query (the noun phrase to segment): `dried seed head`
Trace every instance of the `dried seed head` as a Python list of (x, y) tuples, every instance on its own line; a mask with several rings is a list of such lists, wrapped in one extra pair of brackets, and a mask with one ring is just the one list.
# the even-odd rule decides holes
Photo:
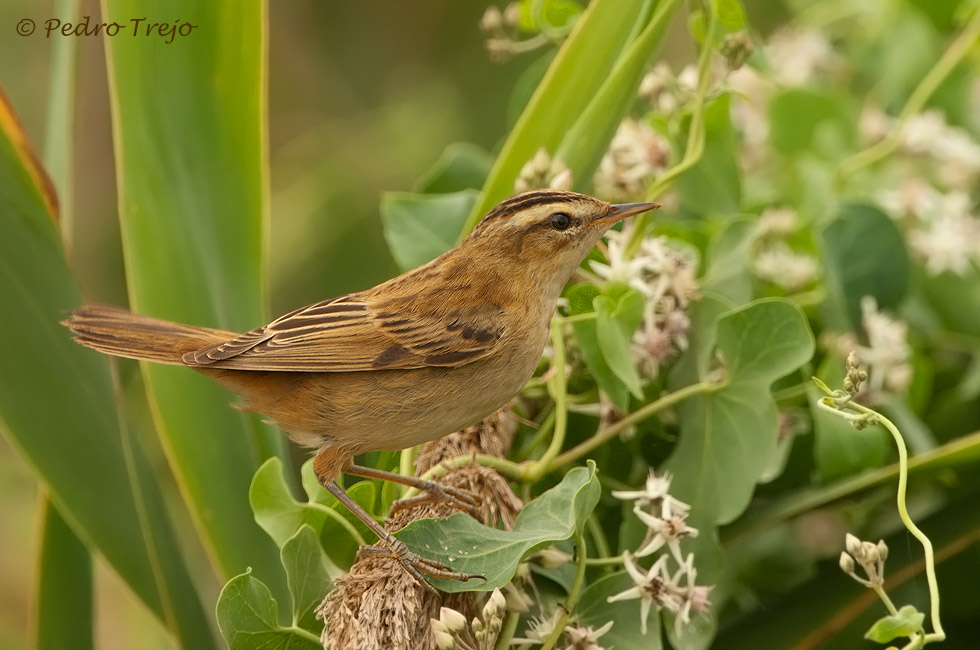
[(728, 70), (733, 71), (741, 68), (754, 51), (755, 47), (753, 42), (747, 31), (743, 30), (726, 36), (721, 45), (720, 52), (725, 59)]

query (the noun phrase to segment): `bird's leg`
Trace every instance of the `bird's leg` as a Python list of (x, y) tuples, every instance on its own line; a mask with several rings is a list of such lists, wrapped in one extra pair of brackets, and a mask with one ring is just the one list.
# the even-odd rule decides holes
[(426, 492), (427, 496), (422, 495), (396, 501), (392, 506), (391, 513), (405, 508), (437, 501), (446, 501), (471, 514), (475, 518), (479, 518), (479, 508), (481, 502), (478, 496), (469, 491), (451, 486), (443, 485), (433, 481), (394, 473), (358, 465), (352, 465), (343, 472), (362, 477), (388, 481), (408, 486)]
[(378, 536), (380, 542), (385, 548), (375, 548), (372, 552), (386, 553), (394, 557), (413, 578), (426, 588), (434, 591), (433, 587), (424, 579), (423, 574), (435, 577), (440, 577), (466, 581), (475, 578), (486, 579), (482, 576), (453, 572), (450, 567), (440, 562), (423, 558), (410, 550), (406, 545), (391, 534), (353, 500), (335, 480), (339, 473), (350, 466), (351, 456), (342, 448), (330, 446), (321, 450), (314, 459), (314, 472), (319, 483), (374, 533)]
[(396, 538), (376, 521), (348, 495), (340, 485), (335, 482), (330, 482), (323, 486), (359, 519), (378, 536), (381, 543), (386, 548), (366, 547), (371, 552), (393, 556), (414, 579), (429, 590), (435, 590), (424, 578), (423, 574), (436, 577), (467, 581), (474, 578), (486, 579), (482, 576), (455, 572), (448, 566), (441, 562), (424, 558), (413, 552), (401, 541)]

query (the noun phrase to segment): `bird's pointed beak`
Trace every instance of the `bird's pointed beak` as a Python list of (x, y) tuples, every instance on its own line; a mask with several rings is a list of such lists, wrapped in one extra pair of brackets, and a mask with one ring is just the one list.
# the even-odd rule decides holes
[(654, 209), (661, 208), (661, 203), (644, 203), (614, 204), (610, 206), (606, 214), (602, 217), (593, 222), (594, 224), (611, 225), (625, 218)]

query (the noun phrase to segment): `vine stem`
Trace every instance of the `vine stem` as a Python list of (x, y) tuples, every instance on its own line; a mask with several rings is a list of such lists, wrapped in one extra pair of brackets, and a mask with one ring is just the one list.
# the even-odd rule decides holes
[(559, 454), (563, 446), (567, 430), (568, 413), (567, 408), (567, 396), (566, 359), (562, 326), (557, 320), (552, 320), (551, 327), (551, 340), (554, 353), (553, 376), (547, 384), (554, 403), (555, 422), (551, 442), (540, 459), (526, 464), (526, 479), (533, 482), (538, 480), (551, 469), (551, 463)]
[(724, 382), (718, 383), (700, 382), (685, 387), (663, 396), (657, 400), (646, 405), (624, 417), (620, 420), (600, 430), (595, 434), (575, 447), (555, 457), (551, 462), (548, 470), (553, 470), (573, 462), (598, 447), (604, 444), (626, 428), (646, 419), (657, 413), (691, 397), (701, 394), (714, 392), (724, 386)]
[[(933, 641), (943, 641), (946, 637), (940, 621), (940, 597), (935, 570), (935, 559), (931, 540), (918, 528), (909, 515), (907, 507), (908, 457), (907, 448), (899, 430), (888, 418), (874, 410), (852, 401), (840, 405), (834, 397), (825, 397), (816, 403), (825, 410), (854, 423), (860, 422), (881, 424), (893, 437), (898, 451), (899, 459), (898, 485), (896, 501), (899, 515), (904, 525), (921, 544), (924, 550), (926, 576), (930, 595), (930, 617), (934, 632), (929, 634), (922, 634), (918, 639), (914, 639), (906, 648), (916, 648)], [(856, 415), (839, 410), (845, 406), (861, 415)], [(886, 607), (891, 600), (885, 599)], [(894, 604), (889, 609), (894, 609)]]
[(900, 145), (911, 118), (922, 110), (929, 98), (969, 52), (980, 35), (980, 9), (977, 9), (959, 34), (937, 62), (923, 78), (911, 94), (899, 115), (895, 127), (884, 139), (844, 160), (838, 168), (838, 178), (845, 178), (863, 168), (871, 165), (892, 153)]
[[(711, 80), (711, 59), (718, 33), (716, 11), (708, 10), (708, 28), (698, 61), (698, 79), (684, 155), (680, 161), (660, 175), (647, 192), (646, 200), (653, 201), (666, 191), (677, 178), (700, 161), (705, 150), (705, 121), (704, 117), (706, 100)], [(631, 238), (626, 247), (628, 253), (635, 253), (640, 244), (649, 215), (643, 214), (634, 218), (634, 226)]]

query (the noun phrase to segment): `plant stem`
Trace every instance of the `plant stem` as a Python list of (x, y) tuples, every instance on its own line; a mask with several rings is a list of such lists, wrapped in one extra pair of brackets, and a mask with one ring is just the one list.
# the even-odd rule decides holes
[(566, 400), (567, 388), (565, 369), (565, 357), (564, 338), (561, 325), (557, 320), (553, 320), (551, 326), (551, 339), (554, 352), (554, 360), (553, 365), (554, 375), (548, 383), (550, 392), (554, 401), (555, 422), (551, 442), (540, 459), (536, 461), (530, 461), (524, 464), (525, 481), (535, 482), (552, 469), (552, 462), (562, 449), (567, 431), (567, 421), (568, 417)]
[(576, 575), (564, 605), (562, 613), (548, 637), (542, 643), (541, 650), (551, 650), (561, 637), (568, 623), (580, 597), (584, 581), (587, 562), (587, 548), (583, 533), (575, 536), (577, 553), (576, 564)]
[(521, 618), (521, 613), (510, 611), (505, 617), (501, 632), (498, 637), (493, 650), (508, 650)]
[(593, 541), (599, 556), (608, 556), (610, 552), (609, 544), (605, 534), (594, 512), (586, 519), (586, 527)]
[[(711, 80), (710, 66), (718, 31), (715, 11), (708, 10), (708, 30), (698, 59), (698, 84), (696, 88), (687, 140), (683, 157), (679, 162), (664, 172), (647, 191), (646, 201), (654, 201), (669, 188), (677, 178), (700, 161), (705, 147), (705, 121), (704, 117), (706, 100)], [(632, 253), (637, 249), (645, 231), (649, 215), (641, 214), (634, 218), (634, 226), (631, 238), (626, 247), (627, 252)]]
[(724, 383), (715, 383), (701, 382), (680, 389), (644, 406), (598, 432), (575, 447), (554, 458), (548, 470), (553, 470), (573, 462), (611, 439), (624, 429), (682, 401), (696, 395), (713, 392), (724, 386)]
[(939, 60), (925, 76), (911, 94), (898, 117), (894, 127), (884, 139), (844, 160), (840, 165), (837, 173), (839, 179), (846, 178), (862, 168), (872, 165), (890, 154), (900, 145), (911, 118), (922, 110), (928, 100), (940, 85), (971, 50), (974, 44), (980, 36), (980, 9), (974, 11), (973, 15)]

